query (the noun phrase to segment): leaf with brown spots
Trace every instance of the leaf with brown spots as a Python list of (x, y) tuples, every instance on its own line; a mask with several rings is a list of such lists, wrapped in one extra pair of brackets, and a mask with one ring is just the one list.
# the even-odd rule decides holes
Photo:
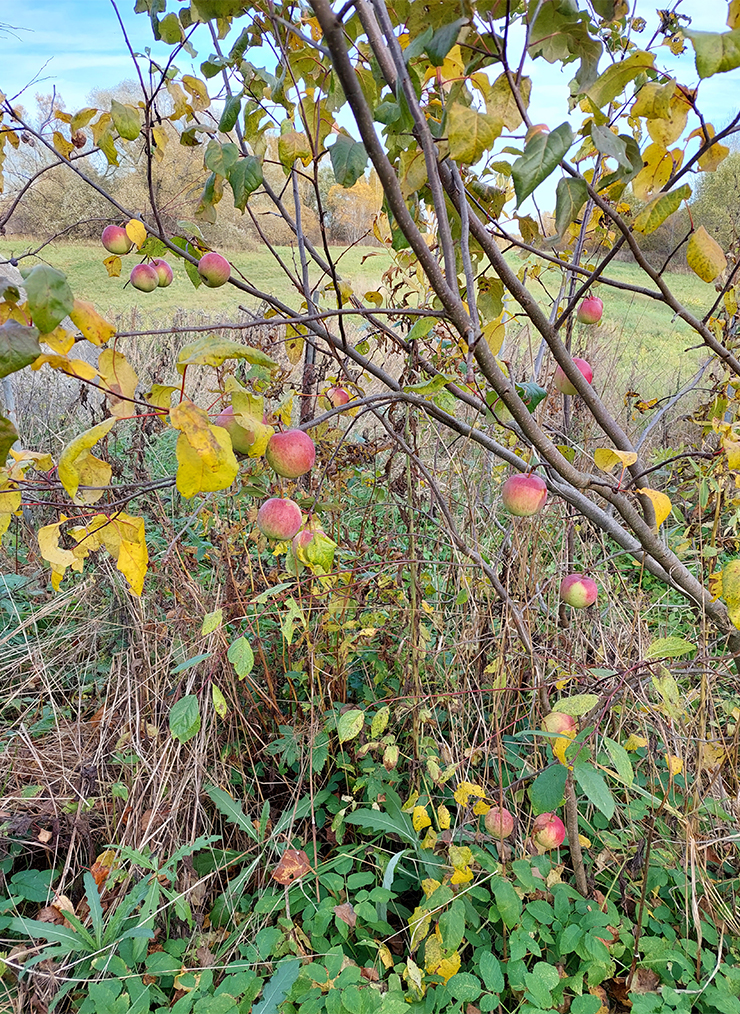
[(283, 854), (278, 864), (272, 874), (273, 879), (284, 886), (290, 885), (304, 876), (311, 870), (309, 858), (304, 850), (287, 849)]
[(336, 916), (348, 925), (352, 930), (355, 926), (357, 921), (357, 916), (353, 907), (349, 902), (345, 902), (336, 906), (335, 906), (333, 910)]

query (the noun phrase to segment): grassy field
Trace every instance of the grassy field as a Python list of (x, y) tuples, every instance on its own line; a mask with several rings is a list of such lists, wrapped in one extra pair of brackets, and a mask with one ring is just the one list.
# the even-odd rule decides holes
[[(615, 379), (618, 390), (637, 389), (644, 398), (659, 397), (671, 392), (693, 375), (704, 356), (692, 331), (664, 305), (645, 296), (603, 287), (599, 289), (606, 306), (601, 327), (577, 329), (575, 340), (577, 349), (603, 365), (601, 372)], [(231, 287), (194, 289), (181, 264), (172, 258), (176, 276), (171, 286), (147, 295), (126, 284), (129, 268), (136, 262), (132, 255), (125, 259), (122, 278), (109, 278), (103, 266), (104, 250), (97, 244), (54, 243), (43, 250), (44, 258), (67, 273), (75, 294), (94, 303), (102, 313), (117, 321), (121, 330), (165, 326), (176, 316), (194, 311), (207, 315), (227, 315), (240, 304), (254, 307), (256, 300), (240, 299)], [(238, 270), (261, 291), (271, 293), (290, 305), (298, 306), (295, 288), (268, 252), (225, 252)], [(387, 252), (369, 246), (343, 250), (337, 247), (332, 251), (342, 274), (359, 294), (378, 287), (382, 274), (391, 262)], [(712, 304), (714, 288), (690, 274), (667, 274), (666, 280), (684, 305), (699, 316)], [(609, 267), (611, 277), (652, 287), (636, 266), (622, 261)], [(556, 270), (543, 274), (543, 284), (533, 283), (533, 291), (549, 309), (549, 293), (557, 292)], [(0, 258), (20, 254), (37, 245), (27, 240), (0, 240)], [(297, 250), (285, 246), (278, 251), (291, 270), (297, 270)], [(520, 350), (527, 357), (536, 354), (537, 336), (531, 336), (533, 350)], [(321, 273), (313, 271), (312, 279), (321, 283)], [(519, 266), (519, 260), (511, 255), (512, 266)], [(518, 329), (513, 327), (510, 332), (513, 338)]]

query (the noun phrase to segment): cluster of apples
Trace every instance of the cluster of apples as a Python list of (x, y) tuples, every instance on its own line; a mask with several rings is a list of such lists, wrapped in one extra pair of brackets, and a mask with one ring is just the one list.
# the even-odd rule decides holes
[[(528, 517), (538, 514), (544, 506), (547, 499), (547, 486), (542, 478), (533, 473), (518, 473), (507, 478), (502, 487), (502, 502), (508, 513), (520, 517)], [(596, 602), (598, 589), (594, 580), (580, 573), (571, 573), (563, 579), (560, 586), (560, 598), (575, 609), (587, 608)], [(602, 319), (603, 301), (594, 295), (582, 301), (578, 311), (578, 320), (587, 324), (596, 324)], [(559, 365), (554, 374), (554, 386), (562, 394), (574, 395), (578, 392)], [(587, 361), (576, 357), (573, 361), (589, 384), (593, 381), (593, 370)]]
[[(537, 847), (543, 851), (557, 848), (563, 843), (566, 834), (565, 827), (561, 819), (553, 812), (541, 814), (535, 818), (532, 828), (532, 840)], [(505, 807), (494, 806), (489, 809), (484, 818), (484, 822), (487, 832), (493, 837), (499, 840), (510, 836), (514, 829), (514, 817)]]
[[(130, 282), (133, 287), (144, 292), (153, 292), (156, 288), (169, 286), (173, 279), (173, 272), (169, 263), (161, 258), (154, 258), (148, 262), (140, 263), (134, 266), (130, 274)], [(231, 265), (223, 256), (215, 252), (208, 252), (202, 256), (198, 264), (198, 272), (204, 284), (213, 288), (222, 286), (230, 279)], [(128, 254), (132, 248), (133, 244), (124, 227), (109, 225), (102, 231), (101, 242), (105, 249), (114, 254), (121, 256)]]

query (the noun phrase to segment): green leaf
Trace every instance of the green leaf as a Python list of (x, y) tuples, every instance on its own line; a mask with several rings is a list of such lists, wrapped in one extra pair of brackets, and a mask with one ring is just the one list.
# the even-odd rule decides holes
[(258, 158), (252, 155), (240, 159), (228, 174), (228, 181), (234, 195), (234, 206), (243, 212), (246, 207), (248, 197), (262, 185), (263, 181), (262, 165)]
[(241, 108), (241, 97), (232, 95), (227, 97), (221, 117), (218, 126), (219, 131), (223, 133), (227, 133), (233, 129), (236, 124)]
[(529, 788), (530, 798), (535, 815), (554, 811), (563, 803), (565, 785), (567, 777), (567, 768), (563, 765), (558, 763), (547, 768), (533, 780)]
[(467, 1004), (479, 998), (482, 992), (480, 980), (475, 976), (470, 973), (464, 972), (458, 972), (448, 980), (447, 988), (451, 996), (457, 1000)]
[(493, 877), (492, 889), (496, 905), (506, 926), (511, 929), (518, 925), (522, 912), (522, 902), (512, 884), (501, 876)]
[(41, 333), (48, 333), (54, 330), (58, 325), (73, 310), (74, 298), (65, 275), (61, 272), (45, 264), (40, 264), (35, 266), (25, 278), (24, 283), (27, 295), (29, 309), (34, 323)]
[(706, 78), (718, 73), (723, 73), (740, 66), (740, 27), (727, 32), (718, 33), (684, 30), (683, 34), (690, 39), (695, 51), (696, 68), (700, 78)]
[(645, 659), (666, 658), (674, 658), (682, 656), (696, 650), (696, 646), (686, 639), (674, 636), (656, 639), (648, 648), (645, 654)]
[(460, 18), (448, 24), (443, 26), (435, 31), (430, 41), (425, 44), (424, 48), (431, 64), (436, 67), (441, 67), (447, 55), (455, 44), (461, 28), (470, 22), (468, 18)]
[(120, 103), (115, 99), (111, 99), (111, 114), (114, 125), (120, 136), (127, 140), (136, 140), (139, 136), (141, 128), (141, 124), (139, 110), (128, 105)]
[(338, 184), (345, 188), (351, 188), (363, 174), (368, 161), (365, 146), (346, 134), (340, 132), (329, 151), (333, 172)]
[(226, 817), (229, 822), (233, 823), (254, 840), (258, 840), (257, 832), (249, 818), (244, 814), (241, 804), (232, 797), (228, 792), (214, 785), (205, 786), (204, 790), (214, 803), (220, 812)]
[(205, 615), (202, 624), (201, 635), (205, 636), (216, 630), (221, 624), (223, 620), (223, 608), (219, 608)]
[(180, 742), (185, 743), (196, 735), (202, 725), (197, 696), (189, 693), (178, 700), (171, 708), (169, 718), (169, 724), (171, 735)]
[(159, 23), (159, 33), (161, 41), (168, 45), (177, 45), (182, 41), (183, 37), (182, 27), (178, 18), (174, 12), (169, 12)]
[(219, 687), (214, 683), (211, 684), (212, 700), (214, 709), (219, 717), (223, 720), (228, 716), (228, 706), (225, 698)]
[(290, 958), (277, 965), (275, 972), (264, 987), (261, 1001), (252, 1007), (252, 1014), (276, 1014), (280, 1005), (285, 999), (286, 995), (297, 978), (301, 968), (300, 959)]
[(550, 1010), (553, 1005), (551, 991), (559, 984), (560, 976), (557, 968), (545, 962), (535, 962), (531, 972), (526, 972), (524, 977), (527, 990), (542, 1010)]
[(4, 377), (29, 365), (41, 354), (41, 350), (38, 339), (40, 334), (37, 328), (23, 325), (11, 319), (0, 325), (0, 377)]
[(407, 337), (407, 341), (411, 341), (419, 339), (426, 336), (435, 324), (435, 318), (431, 316), (423, 316), (417, 319), (409, 331)]
[(585, 92), (595, 107), (600, 109), (623, 92), (628, 83), (644, 72), (653, 69), (655, 61), (654, 55), (644, 51), (636, 50), (623, 60), (613, 64), (607, 68)]
[(448, 951), (456, 951), (463, 939), (465, 932), (465, 909), (464, 904), (461, 900), (457, 900), (439, 916), (438, 926), (442, 939), (442, 946)]
[(490, 951), (485, 951), (479, 956), (478, 963), (478, 970), (482, 977), (486, 989), (493, 993), (499, 993), (503, 992), (505, 984), (500, 962)]
[(548, 390), (531, 381), (515, 384), (516, 390), (522, 400), (531, 414), (537, 407), (548, 395)]
[(523, 155), (515, 161), (512, 167), (512, 174), (517, 200), (517, 207), (528, 196), (551, 174), (568, 152), (573, 140), (573, 134), (570, 126), (566, 121), (548, 134), (540, 133), (531, 138), (525, 148)]
[(10, 894), (36, 903), (45, 903), (48, 897), (51, 889), (51, 884), (57, 875), (57, 870), (52, 869), (40, 870), (20, 870), (10, 878)]
[(626, 142), (607, 127), (592, 123), (591, 130), (591, 138), (597, 151), (606, 156), (613, 157), (623, 168), (631, 169), (631, 163), (626, 150)]
[(278, 364), (259, 349), (244, 345), (238, 342), (223, 338), (215, 334), (209, 334), (182, 347), (179, 353), (177, 361), (177, 370), (182, 374), (186, 366), (199, 365), (206, 365), (216, 367), (220, 366), (228, 359), (245, 360), (251, 364), (263, 367), (267, 369), (275, 369)]
[(210, 140), (207, 146), (204, 158), (205, 167), (220, 176), (227, 177), (230, 171), (239, 161), (239, 150), (237, 146), (230, 142), (222, 144), (215, 140)]
[(594, 694), (580, 694), (558, 700), (552, 707), (553, 711), (562, 713), (577, 717), (585, 714), (592, 710), (599, 702), (599, 696)]
[(367, 808), (362, 808), (345, 815), (345, 823), (355, 824), (368, 829), (381, 832), (385, 835), (396, 835), (406, 842), (415, 846), (418, 845), (418, 837), (413, 829), (410, 818), (405, 814), (401, 812), (393, 816), (384, 811), (371, 810)]
[(556, 189), (556, 202), (555, 219), (558, 238), (562, 237), (570, 224), (577, 219), (580, 212), (586, 202), (588, 195), (587, 183), (583, 180), (570, 177), (565, 177), (558, 182)]
[(686, 184), (671, 192), (659, 194), (644, 207), (635, 218), (633, 224), (634, 231), (647, 235), (653, 232), (676, 211), (684, 200), (688, 200), (692, 193), (691, 187)]
[(611, 792), (602, 774), (590, 762), (575, 761), (573, 771), (574, 777), (588, 799), (609, 819), (614, 815), (615, 803)]
[(342, 713), (338, 719), (337, 726), (338, 737), (340, 743), (351, 741), (358, 736), (364, 725), (364, 712), (356, 709)]
[(632, 764), (628, 752), (617, 742), (605, 736), (604, 744), (618, 774), (626, 785), (631, 786), (634, 780), (634, 774)]
[(239, 679), (243, 679), (252, 671), (254, 664), (254, 653), (248, 640), (243, 636), (232, 642), (227, 653), (227, 658), (233, 665)]
[(600, 191), (618, 181), (629, 182), (643, 169), (643, 160), (639, 145), (631, 135), (620, 134), (619, 138), (624, 144), (626, 156), (630, 164), (627, 169), (621, 166), (614, 172), (600, 179), (597, 186)]
[(571, 1014), (599, 1014), (603, 1007), (601, 998), (591, 993), (573, 997), (570, 1008)]

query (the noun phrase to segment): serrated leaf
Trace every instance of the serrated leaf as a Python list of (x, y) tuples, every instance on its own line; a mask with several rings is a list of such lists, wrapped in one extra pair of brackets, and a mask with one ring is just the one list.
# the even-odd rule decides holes
[(0, 326), (0, 377), (4, 377), (25, 367), (35, 362), (41, 353), (39, 342), (39, 332), (37, 328), (20, 324), (14, 320), (10, 319)]
[(660, 194), (647, 204), (636, 216), (633, 223), (633, 229), (646, 235), (651, 234), (679, 208), (682, 202), (691, 196), (692, 191), (690, 185), (686, 184), (676, 190), (665, 194)]
[(51, 333), (71, 311), (74, 304), (74, 297), (64, 274), (46, 264), (39, 264), (34, 267), (24, 279), (28, 302), (28, 308), (34, 323), (41, 333)]
[(657, 529), (665, 521), (670, 514), (672, 509), (672, 505), (670, 499), (665, 493), (648, 488), (638, 488), (637, 492), (648, 497), (652, 503), (655, 514)]
[(596, 108), (600, 109), (621, 94), (627, 85), (639, 75), (654, 68), (655, 56), (648, 52), (638, 50), (632, 52), (628, 57), (609, 66), (586, 91), (586, 95)]
[(141, 126), (140, 111), (136, 108), (129, 105), (121, 103), (115, 99), (111, 100), (111, 116), (115, 127), (121, 137), (127, 140), (135, 140), (139, 137)]
[(594, 453), (594, 461), (597, 467), (607, 472), (620, 463), (623, 467), (627, 467), (637, 462), (637, 454), (633, 452), (629, 452), (607, 448), (597, 448)]
[(666, 658), (673, 658), (680, 657), (696, 650), (696, 646), (689, 641), (683, 638), (674, 636), (659, 638), (652, 642), (645, 654), (645, 659)]
[(577, 760), (573, 768), (573, 774), (580, 787), (588, 799), (592, 803), (610, 820), (614, 814), (615, 804), (613, 796), (603, 776), (590, 762)]
[(712, 282), (726, 269), (727, 263), (725, 255), (721, 247), (709, 234), (702, 225), (692, 233), (688, 243), (686, 256), (689, 267), (705, 282)]
[(576, 221), (588, 197), (587, 183), (583, 180), (570, 177), (565, 177), (558, 182), (556, 189), (556, 198), (555, 221), (558, 236), (562, 237), (571, 223)]
[(632, 764), (628, 754), (625, 748), (615, 741), (605, 736), (604, 744), (617, 772), (622, 780), (626, 785), (631, 786), (634, 779), (634, 774)]
[(253, 840), (257, 841), (257, 832), (249, 817), (243, 812), (242, 805), (224, 790), (214, 785), (204, 786), (204, 791), (211, 799), (221, 813), (230, 821), (250, 836)]
[(252, 671), (254, 664), (254, 653), (248, 640), (242, 636), (235, 640), (230, 646), (227, 653), (227, 657), (233, 666), (236, 673), (239, 679), (243, 679)]
[(553, 705), (552, 711), (562, 713), (575, 717), (581, 716), (592, 710), (599, 703), (599, 696), (595, 694), (579, 694), (566, 698), (560, 699)]
[(339, 718), (337, 724), (337, 731), (340, 744), (344, 743), (352, 740), (358, 736), (362, 729), (364, 724), (364, 712), (357, 709), (353, 709), (343, 713)]
[(363, 174), (368, 162), (367, 153), (364, 144), (355, 140), (347, 134), (339, 133), (329, 151), (333, 172), (338, 184), (345, 188), (351, 188)]
[(204, 617), (201, 630), (201, 635), (205, 636), (211, 633), (220, 627), (223, 621), (223, 608), (219, 608), (211, 612), (207, 613)]
[(179, 699), (170, 709), (169, 720), (169, 726), (172, 737), (184, 743), (193, 738), (201, 728), (201, 719), (197, 695), (189, 694)]
[(526, 145), (523, 155), (515, 161), (512, 167), (512, 174), (517, 201), (517, 207), (527, 197), (551, 174), (568, 152), (573, 140), (573, 134), (569, 123), (565, 122), (547, 134), (541, 133), (534, 135)]

